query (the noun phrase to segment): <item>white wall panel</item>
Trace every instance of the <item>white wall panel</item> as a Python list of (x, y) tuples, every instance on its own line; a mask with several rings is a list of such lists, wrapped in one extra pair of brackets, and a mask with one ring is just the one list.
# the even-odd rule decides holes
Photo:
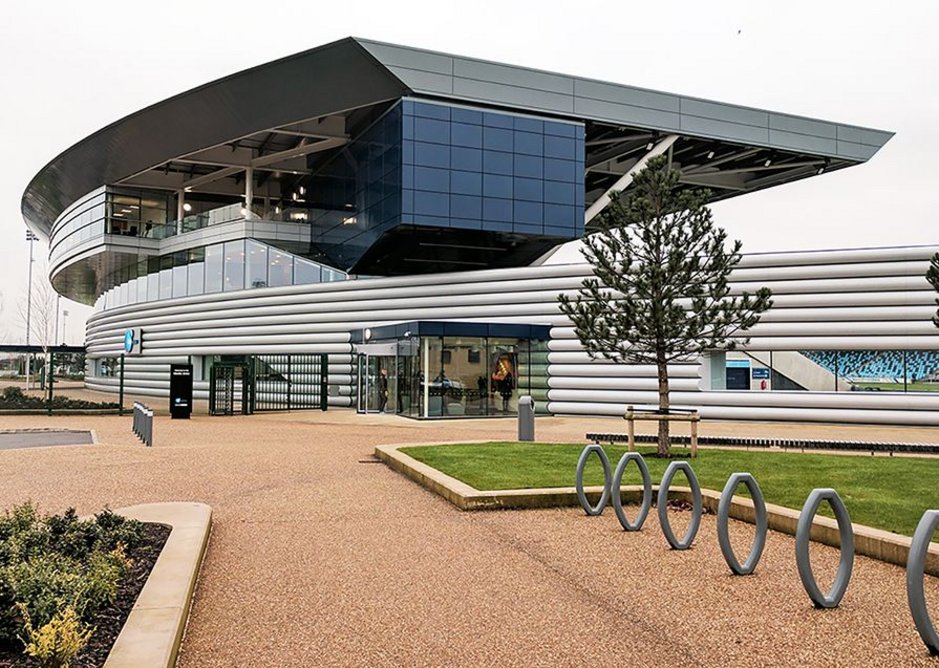
[[(587, 356), (556, 304), (557, 293), (573, 294), (589, 271), (585, 264), (548, 264), (539, 266), (424, 276), (366, 279), (323, 284), (260, 289), (167, 300), (118, 308), (95, 314), (88, 323), (87, 344), (90, 359), (122, 353), (124, 329), (132, 326), (144, 329), (144, 354), (125, 358), (127, 392), (166, 395), (168, 363), (185, 361), (188, 356), (258, 353), (329, 353), (330, 384), (334, 387), (329, 405), (350, 405), (355, 377), (349, 332), (380, 324), (414, 320), (453, 320), (534, 323), (552, 325), (548, 362), (549, 409), (554, 413), (620, 415), (625, 405), (655, 403), (655, 368), (649, 365), (619, 365)], [(939, 350), (939, 333), (929, 321), (935, 310), (935, 294), (923, 277), (934, 247), (916, 247), (745, 255), (730, 284), (735, 292), (767, 286), (774, 290), (774, 307), (752, 331), (751, 350)], [(939, 424), (939, 393), (699, 392), (699, 364), (689, 363), (670, 366), (674, 405), (699, 406), (708, 417), (760, 419), (825, 420), (920, 424)], [(117, 378), (87, 378), (89, 387), (117, 389)], [(205, 388), (197, 384), (197, 397)]]

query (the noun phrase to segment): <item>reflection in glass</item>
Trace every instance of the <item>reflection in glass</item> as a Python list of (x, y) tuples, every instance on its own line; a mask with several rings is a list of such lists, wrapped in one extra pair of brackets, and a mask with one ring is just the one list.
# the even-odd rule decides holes
[(147, 301), (156, 301), (159, 297), (159, 274), (157, 269), (155, 272), (151, 272), (148, 276)]
[(147, 289), (149, 277), (146, 275), (142, 275), (137, 280), (137, 288), (136, 299), (137, 303), (142, 303), (146, 301), (147, 297)]
[(491, 414), (513, 414), (517, 412), (517, 390), (519, 377), (518, 366), (518, 340), (490, 338), (489, 343), (490, 397), (495, 401)]
[(293, 281), (293, 263), (292, 256), (270, 247), (269, 252), (268, 283), (269, 287), (278, 287), (291, 285)]
[[(270, 287), (348, 279), (347, 274), (295, 256), (253, 240), (241, 240), (192, 249), (162, 256), (153, 256), (112, 272), (109, 277), (114, 288), (98, 297), (95, 306), (97, 310), (106, 309), (121, 304), (141, 303), (160, 299), (243, 289), (244, 285), (251, 287)], [(175, 277), (165, 286), (161, 285), (160, 272), (170, 270)]]
[(222, 245), (214, 245), (206, 248), (205, 257), (205, 293), (212, 293), (222, 291), (223, 281), (223, 249)]
[(252, 240), (247, 240), (246, 245), (247, 252), (246, 257), (246, 287), (251, 288), (260, 288), (267, 287), (268, 283), (268, 255), (267, 246)]
[(294, 265), (294, 284), (303, 284), (316, 283), (321, 281), (321, 268), (318, 264), (304, 260), (300, 258), (295, 258)]
[(224, 244), (224, 291), (231, 291), (244, 289), (245, 270), (244, 255), (244, 241), (233, 241)]
[(173, 286), (172, 268), (168, 268), (160, 271), (159, 276), (159, 298), (164, 299), (171, 298)]
[(172, 295), (174, 297), (182, 297), (187, 296), (188, 274), (188, 269), (186, 265), (180, 265), (174, 267), (172, 271), (173, 280)]

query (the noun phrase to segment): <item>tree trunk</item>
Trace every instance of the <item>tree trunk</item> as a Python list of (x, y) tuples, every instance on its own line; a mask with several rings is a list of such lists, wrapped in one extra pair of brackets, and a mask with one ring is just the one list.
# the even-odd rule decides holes
[[(663, 354), (659, 353), (657, 357), (658, 392), (659, 396), (659, 412), (667, 415), (669, 408), (669, 384), (667, 364)], [(668, 457), (670, 453), (669, 424), (668, 420), (660, 420), (658, 423), (658, 456)]]

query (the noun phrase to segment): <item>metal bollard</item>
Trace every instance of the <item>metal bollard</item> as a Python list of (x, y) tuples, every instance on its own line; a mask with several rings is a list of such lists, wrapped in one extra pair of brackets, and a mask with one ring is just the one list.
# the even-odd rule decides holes
[(527, 395), (519, 398), (518, 403), (518, 442), (532, 442), (535, 440), (534, 411), (535, 407), (532, 397)]
[(154, 413), (152, 409), (147, 409), (146, 426), (146, 434), (145, 445), (148, 447), (152, 447), (153, 443), (153, 419)]

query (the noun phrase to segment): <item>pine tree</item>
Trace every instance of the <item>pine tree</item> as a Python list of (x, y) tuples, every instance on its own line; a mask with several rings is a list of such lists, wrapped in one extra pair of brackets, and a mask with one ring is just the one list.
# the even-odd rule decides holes
[[(939, 251), (932, 257), (929, 269), (927, 270), (926, 277), (927, 280), (938, 293), (939, 291)], [(937, 313), (932, 319), (934, 324), (939, 328), (939, 309), (937, 309)], [(936, 299), (937, 306), (939, 306), (939, 299)]]
[[(629, 192), (615, 198), (599, 216), (596, 231), (585, 235), (583, 253), (595, 276), (585, 279), (576, 297), (558, 296), (560, 309), (571, 321), (583, 347), (592, 359), (605, 358), (617, 363), (653, 364), (657, 367), (659, 411), (669, 412), (668, 363), (687, 361), (709, 350), (731, 349), (748, 341), (741, 334), (755, 325), (772, 303), (770, 290), (762, 287), (753, 294), (732, 295), (727, 278), (741, 259), (741, 242), (736, 240), (728, 250), (726, 232), (714, 224), (707, 202), (711, 194), (705, 189), (690, 189), (679, 185), (680, 171), (671, 168), (665, 155), (649, 161), (648, 166), (636, 175)], [(658, 454), (669, 455), (669, 421), (659, 421)]]

